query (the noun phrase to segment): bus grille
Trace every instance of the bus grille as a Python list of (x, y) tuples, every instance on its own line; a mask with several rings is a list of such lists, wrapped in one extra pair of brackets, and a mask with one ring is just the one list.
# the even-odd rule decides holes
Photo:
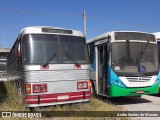
[(130, 82), (146, 82), (150, 81), (152, 77), (127, 77), (126, 79)]

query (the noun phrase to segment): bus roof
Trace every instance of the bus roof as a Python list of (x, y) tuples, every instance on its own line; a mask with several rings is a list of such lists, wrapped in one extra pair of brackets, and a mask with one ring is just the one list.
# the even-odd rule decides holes
[(114, 37), (114, 33), (117, 32), (127, 32), (140, 33), (150, 34), (153, 35), (150, 33), (143, 32), (137, 31), (110, 31), (112, 32), (107, 32), (98, 36), (95, 37), (89, 40), (87, 40), (86, 44), (87, 42), (87, 44), (98, 41), (98, 40), (102, 40), (103, 39), (108, 38), (109, 34), (112, 38)]
[(67, 35), (76, 36), (85, 37), (83, 32), (76, 30), (62, 28), (58, 27), (46, 26), (30, 26), (32, 27), (27, 27), (23, 28), (20, 32), (20, 35), (24, 36), (22, 35), (27, 34), (54, 34)]

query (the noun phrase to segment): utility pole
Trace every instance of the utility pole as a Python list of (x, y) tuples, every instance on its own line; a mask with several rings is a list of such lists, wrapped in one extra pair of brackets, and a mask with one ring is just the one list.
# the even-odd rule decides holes
[(6, 26), (2, 25), (2, 44), (1, 48), (4, 48), (4, 39), (5, 27)]
[(84, 34), (86, 38), (86, 13), (84, 9), (83, 13), (83, 17), (84, 25)]
[(4, 30), (3, 28), (2, 35), (2, 48), (4, 48)]

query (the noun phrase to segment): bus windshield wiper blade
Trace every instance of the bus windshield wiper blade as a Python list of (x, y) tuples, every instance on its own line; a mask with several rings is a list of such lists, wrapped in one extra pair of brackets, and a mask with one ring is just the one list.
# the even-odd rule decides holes
[(146, 50), (149, 44), (149, 40), (147, 40), (147, 44), (145, 46), (143, 52), (142, 50), (138, 58), (138, 70), (140, 73), (140, 62), (142, 58), (142, 57)]
[(56, 52), (55, 50), (51, 57), (47, 60), (48, 61), (41, 66), (45, 66), (43, 67), (47, 66), (49, 63), (49, 61), (56, 57)]
[(74, 62), (76, 66), (80, 66), (80, 64), (74, 59), (65, 51), (65, 55), (69, 58)]
[(145, 52), (149, 44), (149, 40), (148, 40), (146, 45), (145, 45), (144, 49), (141, 53), (139, 59), (140, 60)]
[(129, 40), (126, 40), (127, 53), (127, 56), (130, 56), (130, 51)]

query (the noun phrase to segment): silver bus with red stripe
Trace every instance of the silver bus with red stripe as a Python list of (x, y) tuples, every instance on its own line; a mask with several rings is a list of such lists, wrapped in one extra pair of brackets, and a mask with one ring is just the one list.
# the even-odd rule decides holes
[(48, 106), (51, 105), (63, 104), (81, 102), (89, 101), (91, 96), (90, 88), (91, 88), (89, 81), (90, 79), (90, 67), (88, 61), (88, 57), (86, 45), (86, 40), (84, 35), (82, 32), (75, 30), (71, 30), (60, 28), (55, 27), (39, 26), (35, 26), (33, 27), (28, 27), (23, 29), (20, 33), (7, 58), (8, 59), (7, 64), (8, 80), (13, 80), (17, 88), (16, 92), (19, 96), (23, 96), (23, 98), (28, 107)]

